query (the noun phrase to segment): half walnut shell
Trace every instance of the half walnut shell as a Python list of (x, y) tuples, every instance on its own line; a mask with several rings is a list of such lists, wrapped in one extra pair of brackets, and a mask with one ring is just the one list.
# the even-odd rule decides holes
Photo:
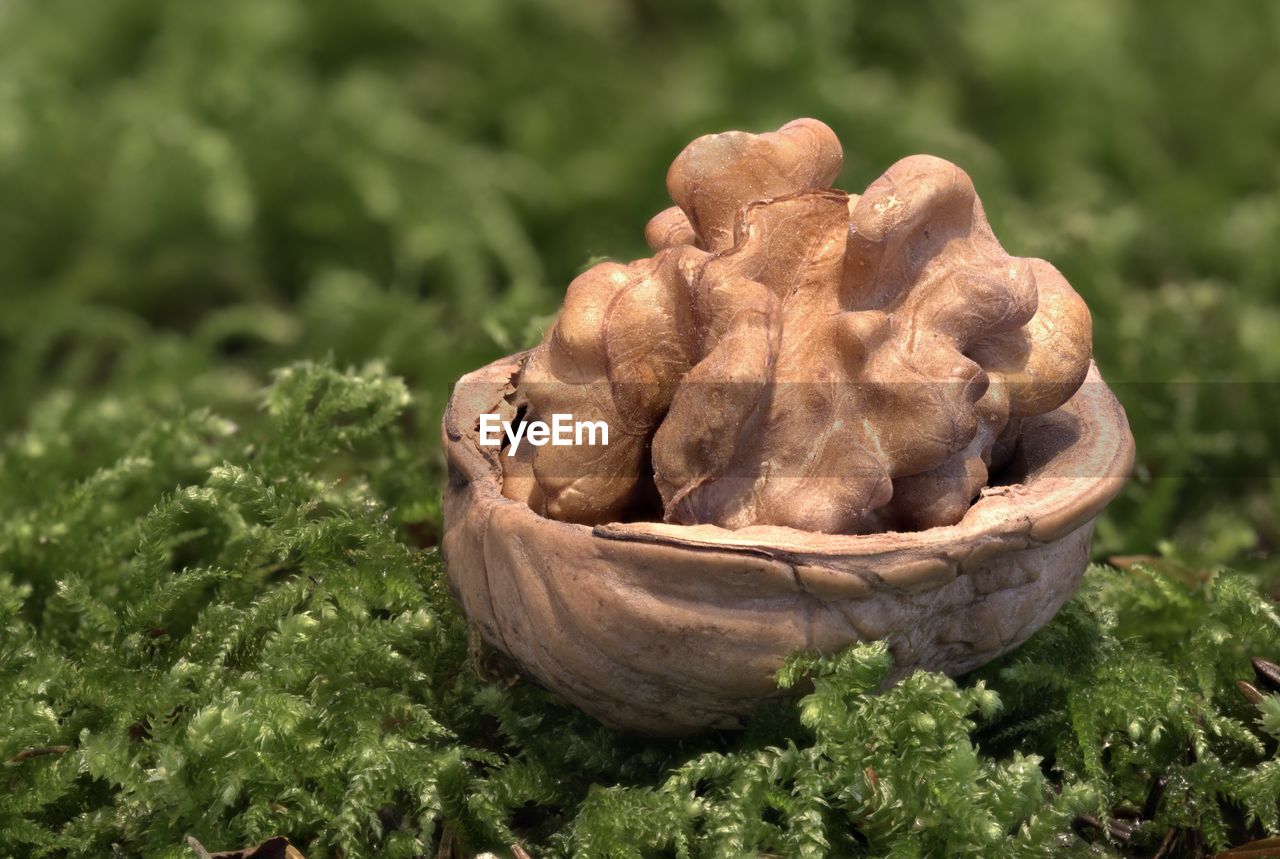
[(1121, 488), (1133, 464), (1134, 445), (1124, 412), (1093, 366), (1075, 394), (1057, 410), (1025, 419), (1012, 464), (997, 474), (958, 523), (919, 531), (837, 535), (771, 525), (740, 528), (643, 522), (590, 526), (544, 518), (523, 502), (503, 497), (503, 451), (479, 443), (480, 414), (513, 417), (521, 401), (520, 378), (530, 352), (497, 361), (459, 380), (442, 426), (450, 478), (445, 493), (445, 554), (451, 586), (486, 641), (514, 658), (536, 681), (609, 725), (651, 734), (680, 736), (706, 727), (738, 728), (762, 700), (778, 695), (774, 674), (788, 656), (803, 649), (831, 652), (860, 641), (888, 639), (899, 677), (919, 668), (960, 675), (1018, 646), (1048, 621), (1074, 592), (1087, 565), (1094, 518)]

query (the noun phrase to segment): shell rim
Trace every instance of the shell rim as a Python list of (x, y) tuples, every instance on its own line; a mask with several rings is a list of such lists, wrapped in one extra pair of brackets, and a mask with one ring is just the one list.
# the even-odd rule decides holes
[[(466, 487), (480, 495), (485, 504), (509, 505), (539, 528), (566, 529), (565, 539), (656, 544), (699, 555), (753, 555), (783, 561), (794, 567), (874, 576), (886, 585), (912, 590), (942, 586), (968, 563), (998, 554), (1056, 542), (1092, 520), (1122, 489), (1134, 465), (1135, 447), (1125, 413), (1092, 360), (1084, 383), (1068, 402), (1053, 412), (1027, 420), (1019, 450), (1026, 479), (1016, 483), (986, 488), (959, 523), (917, 531), (843, 535), (807, 532), (783, 526), (763, 526), (733, 531), (710, 525), (680, 525), (652, 522), (616, 523), (592, 526), (549, 519), (501, 493), (502, 472), (498, 450), (478, 445), (478, 414), (495, 409), (518, 389), (517, 379), (530, 349), (498, 359), (460, 378), (451, 393), (442, 423), (442, 439), (449, 470), (448, 493)], [(460, 390), (483, 392), (484, 408), (460, 402)]]

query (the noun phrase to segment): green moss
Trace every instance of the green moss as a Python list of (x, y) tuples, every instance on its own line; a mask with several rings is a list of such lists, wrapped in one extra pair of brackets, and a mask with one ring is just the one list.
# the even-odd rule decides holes
[[(0, 1), (0, 697), (0, 855), (186, 855), (185, 833), (221, 849), (284, 832), (314, 855), (429, 855), (442, 836), (468, 850), (520, 841), (539, 855), (822, 855), (1093, 855), (1122, 849), (1089, 821), (1164, 795), (1130, 836), (1131, 852), (1153, 852), (1163, 838), (1185, 854), (1276, 829), (1278, 698), (1251, 705), (1233, 687), (1251, 656), (1280, 656), (1274, 614), (1280, 485), (1270, 474), (1280, 427), (1278, 100), (1280, 7), (1191, 4), (932, 2), (907, 9), (866, 2), (608, 0), (602, 3), (231, 0), (219, 3)], [(1054, 260), (1092, 306), (1097, 357), (1128, 411), (1140, 451), (1135, 479), (1099, 523), (1096, 551), (1145, 557), (1128, 572), (1093, 568), (1078, 599), (1025, 648), (959, 684), (926, 674), (872, 698), (884, 656), (873, 648), (794, 663), (784, 680), (813, 676), (814, 692), (760, 713), (747, 732), (659, 744), (613, 734), (469, 653), (463, 622), (440, 582), (438, 417), (453, 379), (536, 338), (585, 259), (642, 255), (641, 225), (666, 203), (661, 179), (671, 158), (693, 135), (730, 127), (763, 129), (804, 113), (825, 119), (847, 144), (843, 186), (858, 190), (898, 157), (923, 150), (954, 159), (972, 174), (999, 235), (1011, 251)]]
[(998, 234), (1012, 252), (1052, 259), (1092, 306), (1097, 357), (1130, 413), (1140, 457), (1136, 478), (1098, 532), (1102, 552), (1159, 553), (1202, 567), (1224, 562), (1274, 575), (1280, 484), (1269, 476), (1280, 428), (1280, 347), (1277, 138), (1280, 12), (1272, 3), (1217, 10), (1183, 0), (1140, 11), (1121, 3), (967, 0), (885, 11), (880, 3), (624, 0), (580, 4), (551, 0), (457, 4), (391, 0), (229, 0), (210, 6), (143, 0), (87, 4), (72, 0), (13, 0), (0, 11), (0, 427), (20, 425), (49, 388), (146, 387), (195, 407), (253, 391), (271, 367), (332, 354), (340, 364), (383, 360), (414, 389), (421, 427), (415, 443), (431, 448), (448, 384), (466, 371), (536, 338), (585, 259), (643, 255), (642, 224), (667, 203), (662, 178), (673, 155), (695, 135), (730, 127), (764, 129), (805, 113), (828, 121), (846, 144), (842, 186), (858, 191), (902, 155), (926, 151), (953, 159), (972, 174)]
[(437, 553), (411, 546), (419, 527), (385, 499), (403, 491), (403, 471), (418, 468), (397, 418), (408, 405), (406, 388), (376, 367), (347, 372), (301, 363), (282, 370), (260, 398), (259, 417), (243, 427), (212, 414), (111, 398), (37, 410), (37, 427), (10, 440), (0, 456), (0, 684), (8, 692), (0, 701), (0, 828), (8, 854), (95, 856), (114, 848), (132, 854), (185, 856), (184, 835), (227, 848), (286, 833), (311, 856), (428, 855), (443, 835), (472, 849), (522, 843), (539, 855), (630, 856), (669, 855), (1033, 855), (1086, 847), (1071, 825), (1079, 813), (1105, 819), (1117, 806), (1141, 807), (1155, 777), (1170, 781), (1152, 819), (1138, 826), (1133, 843), (1155, 843), (1176, 827), (1219, 847), (1249, 831), (1277, 831), (1280, 763), (1276, 758), (1276, 695), (1253, 708), (1233, 689), (1252, 655), (1280, 649), (1280, 619), (1252, 584), (1227, 573), (1185, 585), (1158, 571), (1093, 568), (1080, 595), (1028, 646), (962, 683), (922, 672), (875, 696), (889, 664), (884, 644), (856, 647), (834, 657), (798, 656), (779, 677), (784, 688), (810, 677), (812, 692), (763, 710), (747, 731), (664, 743), (616, 734), (470, 655), (464, 621), (448, 595)]

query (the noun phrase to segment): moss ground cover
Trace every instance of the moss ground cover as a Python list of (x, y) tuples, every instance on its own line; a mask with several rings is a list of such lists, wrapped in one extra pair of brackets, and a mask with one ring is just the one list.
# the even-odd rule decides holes
[[(310, 856), (462, 854), (519, 843), (535, 855), (1196, 855), (1277, 831), (1279, 698), (1248, 702), (1235, 687), (1253, 656), (1280, 657), (1275, 591), (1280, 486), (1269, 469), (1280, 426), (1280, 162), (1273, 155), (1280, 132), (1280, 10), (1268, 3), (1222, 11), (1199, 5), (931, 3), (910, 12), (857, 3), (558, 3), (264, 2), (82, 4), (0, 3), (0, 691), (0, 855), (189, 855), (187, 833), (218, 850), (285, 833)], [(959, 683), (925, 674), (873, 698), (884, 655), (872, 646), (823, 660), (800, 657), (781, 679), (813, 690), (760, 716), (748, 732), (660, 744), (612, 734), (558, 705), (473, 647), (443, 585), (439, 557), (437, 417), (452, 378), (538, 336), (566, 283), (594, 255), (636, 256), (668, 160), (693, 135), (725, 127), (765, 128), (804, 113), (823, 118), (846, 140), (845, 187), (863, 186), (902, 154), (933, 151), (968, 168), (1011, 252), (1052, 258), (1093, 307), (1096, 355), (1128, 410), (1139, 445), (1139, 473), (1099, 528), (1099, 565), (1065, 613), (1018, 653)]]

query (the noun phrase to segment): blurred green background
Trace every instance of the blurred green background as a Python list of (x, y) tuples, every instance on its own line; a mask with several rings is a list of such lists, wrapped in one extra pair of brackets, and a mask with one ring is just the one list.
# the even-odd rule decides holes
[(341, 364), (384, 359), (417, 397), (412, 435), (430, 455), (447, 386), (462, 373), (538, 337), (572, 277), (596, 256), (641, 257), (643, 223), (665, 204), (665, 166), (693, 136), (730, 128), (764, 131), (803, 114), (830, 123), (846, 146), (842, 187), (858, 191), (902, 155), (929, 151), (968, 169), (1008, 250), (1053, 260), (1094, 309), (1096, 357), (1127, 407), (1140, 450), (1137, 476), (1099, 530), (1099, 554), (1159, 554), (1198, 568), (1222, 563), (1269, 572), (1280, 529), (1280, 490), (1271, 463), (1280, 421), (1280, 3), (973, 1), (920, 3), (627, 0), (364, 0), (226, 0), (204, 3), (0, 1), (0, 435), (57, 423), (79, 408), (214, 407), (248, 422), (269, 369), (300, 357), (332, 356)]

